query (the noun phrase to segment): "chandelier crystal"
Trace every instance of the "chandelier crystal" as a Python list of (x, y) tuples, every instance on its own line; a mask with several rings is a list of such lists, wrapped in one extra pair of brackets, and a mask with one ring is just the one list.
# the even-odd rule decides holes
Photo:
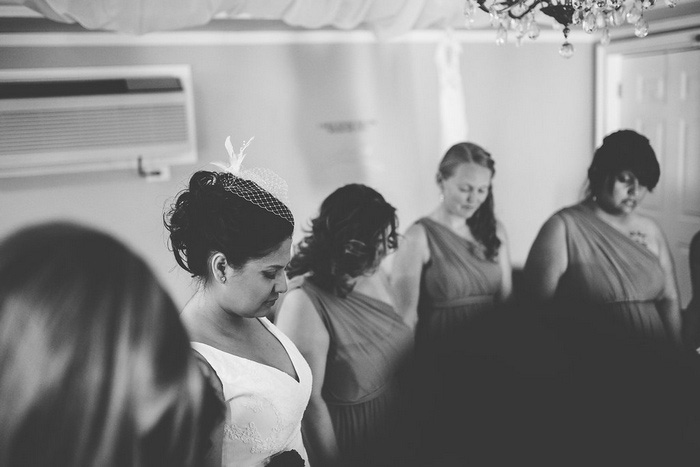
[[(540, 28), (535, 17), (541, 14), (551, 17), (557, 25), (563, 27), (564, 42), (558, 53), (567, 59), (573, 55), (575, 49), (567, 39), (572, 26), (580, 26), (585, 33), (592, 34), (600, 30), (601, 34), (600, 44), (608, 45), (610, 41), (610, 29), (628, 24), (634, 25), (634, 32), (637, 37), (646, 37), (649, 32), (649, 25), (643, 14), (654, 6), (656, 0), (465, 0), (464, 13), (467, 25), (472, 24), (477, 8), (489, 14), (491, 19), (491, 26), (497, 29), (496, 43), (500, 45), (507, 43), (509, 31), (514, 32), (516, 45), (520, 45), (525, 36), (534, 40), (540, 35)], [(671, 8), (675, 7), (678, 0), (664, 0), (666, 5)]]

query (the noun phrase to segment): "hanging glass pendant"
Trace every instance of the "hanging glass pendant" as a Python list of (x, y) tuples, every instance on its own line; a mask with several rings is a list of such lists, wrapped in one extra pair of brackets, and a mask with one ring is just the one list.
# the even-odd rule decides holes
[(532, 21), (529, 26), (527, 32), (528, 37), (533, 40), (538, 38), (540, 34), (540, 28), (538, 24), (534, 21)]
[(625, 11), (624, 7), (618, 7), (612, 14), (612, 25), (615, 26), (621, 26), (625, 21)]
[(582, 24), (582, 27), (585, 32), (589, 34), (593, 33), (596, 29), (597, 28), (596, 21), (596, 15), (591, 12), (589, 12), (585, 17)]
[(569, 58), (574, 55), (574, 46), (570, 43), (567, 41), (562, 44), (562, 45), (559, 50), (559, 54), (563, 57), (568, 59)]
[(464, 9), (463, 13), (465, 20), (465, 26), (470, 27), (475, 20), (474, 16), (476, 11), (476, 7), (475, 3), (471, 0), (465, 0)]
[(645, 19), (641, 18), (635, 23), (635, 35), (638, 37), (642, 38), (647, 36), (649, 32), (649, 27), (648, 23)]
[(497, 32), (496, 40), (496, 44), (499, 45), (504, 45), (507, 41), (507, 29), (501, 24)]
[(568, 42), (568, 37), (570, 30), (568, 27), (565, 27), (563, 31), (565, 41), (562, 45), (559, 50), (559, 54), (563, 57), (569, 59), (574, 53), (574, 49), (573, 45)]
[(636, 2), (628, 12), (626, 18), (628, 23), (631, 24), (635, 24), (641, 18), (642, 14), (641, 10), (638, 6)]

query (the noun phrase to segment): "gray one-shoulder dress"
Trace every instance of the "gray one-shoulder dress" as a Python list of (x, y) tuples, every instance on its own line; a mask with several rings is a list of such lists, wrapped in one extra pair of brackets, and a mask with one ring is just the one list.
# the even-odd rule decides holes
[(654, 253), (597, 217), (590, 208), (581, 203), (561, 210), (553, 215), (562, 219), (565, 226), (568, 255), (568, 268), (560, 280), (555, 294), (556, 312), (577, 316), (571, 317), (604, 332), (630, 337), (658, 340), (668, 339), (665, 328), (655, 303), (664, 291), (665, 275), (659, 260)]
[(425, 216), (416, 222), (424, 227), (430, 252), (430, 260), (424, 267), (421, 279), (416, 336), (417, 346), (431, 348), (436, 345), (445, 346), (454, 341), (459, 341), (474, 320), (495, 309), (496, 303), (496, 296), (501, 286), (502, 274), (498, 262), (485, 257), (482, 247), (458, 235), (447, 227)]
[(328, 292), (313, 284), (307, 277), (301, 285), (313, 304), (328, 331), (330, 339), (322, 396), (328, 407), (342, 457), (352, 465), (391, 465), (386, 463), (403, 455), (401, 443), (407, 441), (399, 439), (403, 400), (400, 379), (404, 368), (411, 356), (413, 344), (413, 335), (391, 305), (353, 290), (344, 299)]

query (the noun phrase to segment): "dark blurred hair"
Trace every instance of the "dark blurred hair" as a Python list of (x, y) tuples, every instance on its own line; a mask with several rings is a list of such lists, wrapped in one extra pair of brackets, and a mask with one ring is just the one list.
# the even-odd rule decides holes
[(280, 243), (292, 236), (294, 226), (280, 216), (266, 210), (227, 190), (225, 186), (234, 176), (229, 173), (198, 171), (190, 179), (189, 187), (181, 192), (174, 203), (164, 217), (165, 226), (170, 233), (170, 243), (176, 260), (179, 265), (194, 276), (206, 279), (209, 274), (206, 262), (213, 252), (222, 252), (233, 267), (241, 267), (252, 259), (262, 258), (276, 249)]
[(588, 170), (589, 194), (598, 194), (605, 188), (605, 183), (613, 177), (624, 171), (629, 171), (633, 173), (641, 185), (652, 191), (658, 183), (660, 176), (660, 167), (654, 151), (646, 137), (631, 130), (620, 130), (605, 137), (601, 146), (596, 150), (590, 166)]
[[(489, 193), (482, 204), (467, 222), (474, 238), (484, 246), (486, 257), (493, 260), (497, 257), (501, 242), (496, 233), (496, 220), (494, 210), (494, 199), (491, 185), (489, 188)], [(490, 170), (493, 178), (495, 174), (495, 162), (489, 153), (476, 144), (468, 142), (462, 142), (454, 145), (446, 152), (439, 165), (437, 177), (438, 181), (448, 179), (452, 176), (459, 165), (467, 163), (474, 163)]]
[(384, 200), (381, 194), (371, 188), (361, 184), (348, 184), (336, 190), (322, 202), (319, 215), (311, 221), (311, 228), (308, 235), (300, 242), (287, 270), (290, 278), (311, 272), (309, 279), (323, 289), (342, 297), (346, 296), (352, 289), (350, 280), (373, 270), (388, 251), (381, 248), (394, 249), (397, 243), (397, 220), (395, 208)]
[(53, 223), (26, 228), (7, 238), (0, 246), (0, 447), (0, 465), (52, 466), (61, 465), (105, 467), (162, 465), (195, 466), (203, 456), (206, 442), (217, 420), (205, 418), (204, 411), (216, 406), (215, 419), (223, 408), (215, 403), (213, 391), (205, 382), (190, 352), (189, 340), (173, 303), (145, 263), (122, 244), (106, 234), (73, 224)]

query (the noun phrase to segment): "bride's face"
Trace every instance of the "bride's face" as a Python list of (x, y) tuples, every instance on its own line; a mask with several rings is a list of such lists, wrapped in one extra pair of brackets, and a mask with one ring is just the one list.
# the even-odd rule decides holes
[(279, 296), (287, 291), (287, 285), (285, 269), (291, 258), (291, 238), (284, 241), (272, 252), (265, 257), (248, 261), (243, 267), (235, 269), (228, 266), (227, 273), (226, 290), (222, 307), (228, 312), (243, 317), (262, 317), (268, 315), (272, 310)]

